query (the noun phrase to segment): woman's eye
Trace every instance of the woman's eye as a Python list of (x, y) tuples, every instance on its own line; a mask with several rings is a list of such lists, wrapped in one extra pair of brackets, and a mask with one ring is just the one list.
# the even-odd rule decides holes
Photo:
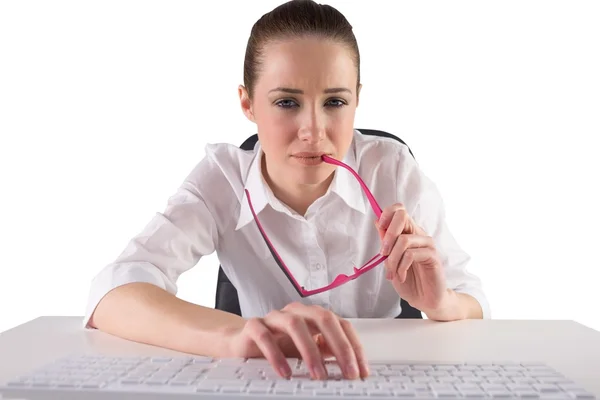
[(295, 106), (297, 106), (296, 102), (292, 100), (287, 99), (285, 100), (281, 100), (276, 103), (276, 105), (282, 108), (291, 108)]
[(326, 104), (333, 107), (341, 107), (347, 104), (342, 100), (340, 99), (330, 99)]

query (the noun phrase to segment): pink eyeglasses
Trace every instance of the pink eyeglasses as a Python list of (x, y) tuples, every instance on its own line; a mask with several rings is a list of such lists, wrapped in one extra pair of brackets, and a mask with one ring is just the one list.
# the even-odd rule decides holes
[[(329, 285), (317, 289), (307, 290), (296, 281), (291, 272), (279, 255), (268, 238), (253, 208), (248, 190), (245, 191), (250, 208), (259, 229), (264, 240), (276, 262), (301, 297), (306, 297), (333, 289), (357, 278), (375, 267), (385, 260), (388, 256), (382, 256), (378, 254), (372, 258), (360, 268), (353, 267), (354, 273), (350, 275), (342, 274), (338, 275)], [(368, 199), (375, 214), (379, 218), (382, 212), (373, 195), (360, 177), (352, 168), (340, 161), (323, 154), (322, 160), (327, 163), (343, 167), (350, 171), (359, 182), (365, 194)]]

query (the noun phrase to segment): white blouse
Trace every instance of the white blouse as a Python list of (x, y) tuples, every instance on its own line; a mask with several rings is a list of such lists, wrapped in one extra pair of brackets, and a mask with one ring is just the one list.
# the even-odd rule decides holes
[[(275, 198), (262, 176), (260, 162), (262, 151), (258, 141), (253, 151), (245, 151), (231, 144), (208, 144), (206, 154), (171, 197), (165, 210), (155, 215), (144, 229), (128, 243), (123, 252), (111, 263), (103, 268), (92, 281), (84, 323), (89, 328), (88, 321), (99, 301), (112, 289), (131, 282), (148, 282), (176, 294), (178, 276), (196, 265), (201, 257), (216, 252), (223, 269), (237, 290), (243, 318), (265, 316), (270, 310), (279, 309), (294, 301), (322, 306), (345, 318), (393, 318), (401, 313), (400, 297), (386, 278), (383, 263), (354, 280), (332, 290), (302, 299), (275, 262), (255, 223), (244, 193), (249, 191), (254, 209), (271, 242), (297, 281), (307, 289), (327, 286), (339, 273), (351, 274), (354, 266), (360, 267), (380, 251), (381, 242), (374, 223), (375, 216), (357, 180), (345, 168), (337, 167), (329, 190), (309, 207), (305, 216), (300, 215)], [(470, 258), (455, 241), (445, 221), (442, 198), (433, 182), (425, 176), (405, 145), (393, 139), (364, 135), (355, 130), (353, 143), (343, 161), (357, 172), (375, 197), (381, 208), (399, 202), (404, 204), (409, 214), (434, 240), (444, 268), (448, 288), (471, 295), (480, 303), (485, 318), (490, 318), (490, 310), (479, 279), (466, 269)]]

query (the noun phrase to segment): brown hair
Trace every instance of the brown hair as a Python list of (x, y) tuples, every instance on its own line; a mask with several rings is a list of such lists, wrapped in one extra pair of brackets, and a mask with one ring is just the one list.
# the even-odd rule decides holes
[(351, 26), (343, 14), (332, 6), (319, 4), (311, 0), (291, 0), (277, 7), (270, 12), (262, 16), (253, 26), (247, 45), (244, 63), (244, 84), (251, 99), (260, 68), (262, 59), (262, 50), (267, 43), (276, 40), (305, 37), (315, 37), (333, 40), (347, 46), (351, 51), (357, 70), (357, 89), (360, 82), (360, 55), (357, 42)]

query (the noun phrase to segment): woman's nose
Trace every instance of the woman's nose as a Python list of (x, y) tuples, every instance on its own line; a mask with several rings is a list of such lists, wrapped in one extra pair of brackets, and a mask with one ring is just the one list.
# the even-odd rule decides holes
[(325, 120), (324, 116), (317, 115), (319, 113), (314, 111), (307, 115), (304, 119), (301, 128), (299, 129), (298, 136), (300, 140), (313, 144), (313, 143), (317, 143), (325, 138), (326, 133), (325, 124)]
[(300, 139), (301, 140), (308, 143), (312, 144), (320, 142), (325, 136), (325, 130), (323, 129), (301, 129), (298, 135)]

